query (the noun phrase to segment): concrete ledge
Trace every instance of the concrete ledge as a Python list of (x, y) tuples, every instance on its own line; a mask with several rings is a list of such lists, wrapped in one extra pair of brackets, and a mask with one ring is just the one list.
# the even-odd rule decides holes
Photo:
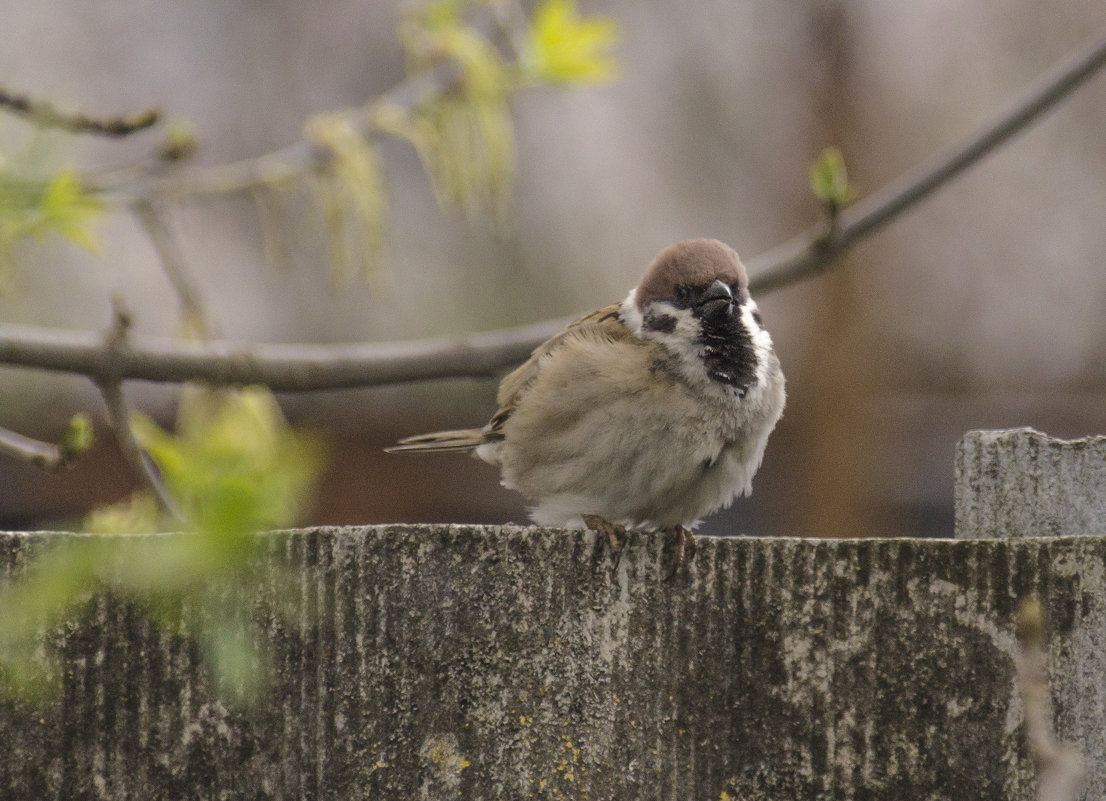
[(1053, 438), (1029, 428), (968, 432), (957, 445), (955, 496), (956, 536), (962, 538), (987, 537), (1088, 535), (1106, 535), (1106, 437), (1098, 436), (1067, 441)]
[[(268, 535), (268, 562), (300, 569), (302, 594), (318, 599), (322, 612), (318, 625), (287, 626), (265, 617), (265, 597), (254, 599), (277, 665), (277, 681), (266, 701), (251, 711), (229, 711), (216, 700), (188, 641), (151, 630), (132, 609), (102, 601), (88, 622), (61, 635), (66, 672), (64, 695), (42, 710), (7, 702), (0, 706), (0, 797), (41, 799), (152, 798), (291, 799), (726, 799), (1029, 799), (1034, 791), (1014, 677), (1013, 615), (1018, 597), (1035, 590), (1044, 599), (1053, 635), (1050, 654), (1059, 735), (1078, 743), (1092, 762), (1088, 799), (1106, 794), (1102, 710), (1106, 705), (1106, 586), (1106, 539), (1080, 538), (941, 541), (702, 538), (694, 563), (666, 584), (660, 539), (632, 533), (616, 574), (593, 534), (532, 529), (446, 526), (317, 529)], [(18, 575), (28, 553), (50, 535), (2, 534), (0, 563)]]

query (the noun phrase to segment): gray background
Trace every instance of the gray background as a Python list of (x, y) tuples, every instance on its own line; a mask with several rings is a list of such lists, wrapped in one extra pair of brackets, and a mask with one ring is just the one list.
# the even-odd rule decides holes
[[(623, 297), (657, 250), (680, 237), (715, 235), (752, 257), (819, 220), (820, 212), (807, 187), (807, 166), (826, 143), (842, 146), (858, 191), (866, 193), (977, 127), (1049, 66), (1106, 29), (1101, 3), (957, 2), (596, 2), (583, 2), (585, 13), (614, 16), (621, 25), (622, 80), (603, 88), (525, 93), (514, 103), (519, 163), (513, 229), (502, 237), (437, 207), (414, 152), (398, 141), (382, 147), (391, 191), (391, 250), (386, 281), (336, 288), (327, 282), (326, 250), (309, 219), (288, 221), (291, 248), (284, 266), (267, 264), (253, 202), (243, 196), (182, 204), (172, 218), (220, 336), (255, 341), (384, 340), (499, 327), (588, 310)], [(1047, 119), (919, 209), (855, 249), (834, 273), (759, 300), (789, 379), (790, 400), (750, 499), (708, 523), (707, 531), (766, 534), (951, 534), (953, 444), (965, 429), (1029, 425), (1063, 437), (1105, 431), (1106, 235), (1106, 79), (1099, 77)], [(213, 164), (260, 154), (298, 139), (307, 114), (361, 103), (403, 79), (403, 57), (395, 35), (400, 4), (391, 2), (0, 2), (0, 80), (8, 86), (92, 111), (125, 111), (157, 105), (192, 122), (201, 144), (197, 162)], [(453, 381), (398, 388), (285, 398), (288, 413), (328, 438), (333, 459), (312, 523), (524, 520), (522, 503), (499, 486), (493, 469), (460, 456), (400, 459), (379, 454), (384, 442), (426, 429), (482, 424), (493, 409), (495, 381)], [(110, 318), (110, 294), (123, 293), (143, 333), (173, 333), (175, 302), (150, 246), (128, 215), (104, 218), (99, 258), (55, 242), (30, 249), (0, 307), (2, 321), (101, 329)], [(133, 481), (107, 441), (75, 472), (53, 478), (6, 460), (0, 464), (0, 522), (9, 527), (72, 519), (92, 505), (123, 496)], [(100, 409), (98, 395), (83, 381), (8, 370), (0, 372), (0, 424), (50, 438), (78, 408)], [(57, 143), (54, 157), (110, 166), (136, 159), (158, 140), (148, 133), (122, 144), (82, 140)], [(171, 414), (171, 391), (135, 384), (127, 389), (136, 405)], [(23, 122), (1, 119), (0, 137), (9, 155), (27, 142)]]

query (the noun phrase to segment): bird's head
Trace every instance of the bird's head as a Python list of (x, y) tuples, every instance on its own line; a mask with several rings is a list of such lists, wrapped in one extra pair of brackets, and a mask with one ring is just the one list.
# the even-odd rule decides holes
[(747, 273), (736, 252), (726, 244), (714, 239), (692, 239), (671, 245), (656, 256), (638, 285), (623, 302), (620, 313), (623, 320), (636, 334), (665, 346), (681, 363), (685, 371), (734, 388), (742, 394), (757, 382), (758, 346), (771, 349), (771, 342), (763, 328), (758, 310), (748, 291)]

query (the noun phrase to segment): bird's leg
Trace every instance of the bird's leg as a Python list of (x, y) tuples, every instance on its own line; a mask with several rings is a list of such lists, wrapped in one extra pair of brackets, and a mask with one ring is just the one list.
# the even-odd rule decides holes
[(614, 560), (614, 569), (617, 569), (621, 557), (621, 553), (627, 538), (627, 532), (625, 526), (613, 523), (598, 515), (586, 514), (581, 516), (587, 528), (607, 537)]
[(664, 580), (671, 580), (686, 557), (690, 558), (694, 556), (697, 546), (692, 532), (683, 526), (679, 525), (664, 529), (667, 541), (674, 549), (673, 566), (671, 570)]

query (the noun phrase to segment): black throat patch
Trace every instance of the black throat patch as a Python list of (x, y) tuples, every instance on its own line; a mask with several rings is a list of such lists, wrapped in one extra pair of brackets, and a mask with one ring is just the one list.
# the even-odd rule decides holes
[(756, 371), (757, 357), (751, 334), (741, 322), (739, 307), (735, 307), (732, 314), (724, 315), (708, 315), (700, 318), (701, 330), (699, 341), (704, 347), (703, 358), (710, 378), (720, 383), (735, 387), (742, 396), (757, 383)]

